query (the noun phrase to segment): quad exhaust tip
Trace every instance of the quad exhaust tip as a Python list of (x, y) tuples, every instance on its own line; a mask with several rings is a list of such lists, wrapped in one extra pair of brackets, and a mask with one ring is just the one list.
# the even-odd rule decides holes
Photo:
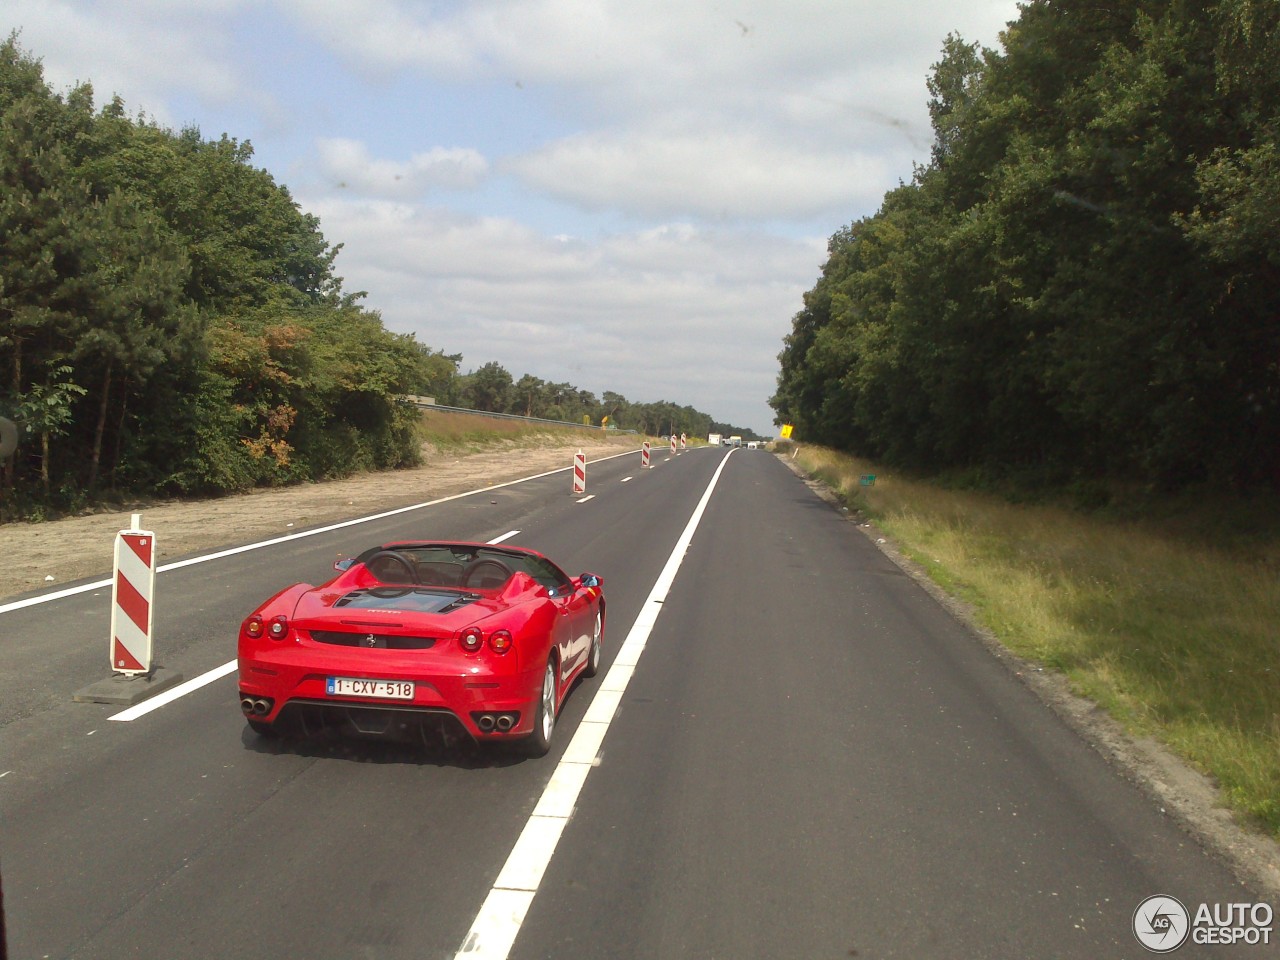
[(495, 713), (483, 712), (474, 715), (477, 728), (483, 733), (504, 733), (510, 731), (515, 725), (519, 718), (519, 714), (512, 712)]
[(258, 697), (244, 696), (241, 700), (242, 711), (247, 715), (264, 716), (270, 712), (272, 707), (272, 702), (270, 699)]

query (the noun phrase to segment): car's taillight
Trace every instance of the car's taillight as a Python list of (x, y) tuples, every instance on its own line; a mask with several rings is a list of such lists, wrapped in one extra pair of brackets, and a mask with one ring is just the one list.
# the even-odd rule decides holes
[(288, 636), (289, 628), (287, 618), (283, 615), (279, 615), (271, 620), (267, 626), (267, 634), (274, 640), (283, 640)]
[(246, 622), (244, 629), (246, 635), (251, 638), (256, 639), (260, 638), (263, 634), (264, 630), (263, 621), (261, 616), (255, 615)]
[(474, 653), (479, 650), (483, 642), (483, 636), (479, 628), (471, 627), (462, 632), (459, 639), (462, 647), (465, 651)]
[(490, 647), (496, 654), (505, 654), (511, 647), (513, 642), (511, 634), (505, 630), (499, 630), (491, 634), (488, 641)]

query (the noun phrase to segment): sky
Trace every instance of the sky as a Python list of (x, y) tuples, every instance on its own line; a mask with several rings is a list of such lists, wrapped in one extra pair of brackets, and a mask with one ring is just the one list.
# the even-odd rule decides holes
[(43, 63), (46, 80), (59, 92), (89, 81), (99, 106), (118, 94), (131, 115), (143, 114), (174, 130), (195, 126), (207, 140), (225, 135), (253, 144), (254, 157), (319, 223), (328, 242), (343, 245), (335, 266), (347, 292), (366, 291), (365, 306), (380, 313), (387, 328), (461, 359), (463, 374), (495, 360), (517, 379), (526, 374), (634, 402), (671, 401), (765, 436), (776, 434), (771, 407), (783, 341), (825, 261), (827, 239), (841, 227), (876, 212), (884, 196), (928, 160), (931, 143), (926, 80), (949, 32), (991, 48), (1019, 10), (1013, 0), (233, 0), (5, 0), (0, 27)]

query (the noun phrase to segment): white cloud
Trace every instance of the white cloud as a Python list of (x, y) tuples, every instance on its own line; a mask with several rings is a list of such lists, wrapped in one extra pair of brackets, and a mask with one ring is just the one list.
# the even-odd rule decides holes
[(833, 214), (871, 202), (883, 192), (882, 185), (889, 172), (876, 157), (854, 153), (820, 152), (775, 142), (753, 132), (729, 130), (697, 133), (684, 131), (633, 130), (619, 133), (595, 132), (563, 139), (504, 165), (528, 185), (591, 210), (620, 209), (627, 213), (658, 218), (694, 214), (711, 219), (766, 220), (808, 218), (821, 213)]
[(436, 4), (401, 4), (384, 0), (278, 0), (277, 6), (291, 12), (299, 28), (314, 35), (357, 70), (372, 75), (381, 75), (408, 67), (425, 67), (456, 77), (476, 78), (485, 56), (478, 54), (479, 44), (464, 30), (459, 30), (456, 19), (443, 15)]
[(825, 255), (825, 238), (799, 243), (761, 234), (708, 230), (677, 223), (606, 236), (593, 241), (545, 236), (512, 219), (471, 217), (388, 202), (359, 202), (331, 198), (306, 205), (320, 216), (326, 234), (347, 242), (336, 266), (349, 288), (371, 290), (368, 306), (380, 311), (389, 329), (413, 333), (427, 346), (464, 355), (464, 371), (495, 360), (517, 377), (525, 373), (594, 391), (615, 390), (633, 401), (668, 399), (757, 430), (767, 430), (771, 416), (764, 402), (773, 391), (777, 353), (803, 291), (813, 284)]
[(424, 5), (398, 0), (280, 0), (309, 31), (358, 72), (423, 76), (459, 92), (469, 83), (519, 83), (535, 108), (551, 113), (573, 132), (530, 149), (489, 150), (495, 168), (516, 175), (526, 187), (589, 211), (662, 218), (696, 216), (717, 220), (847, 220), (873, 210), (884, 192), (911, 175), (912, 161), (925, 159), (931, 139), (924, 81), (946, 33), (954, 29), (992, 44), (997, 28), (1017, 13), (1014, 0), (919, 0), (906, 12), (869, 0), (749, 0), (731, 5), (674, 0), (515, 0)]
[[(452, 82), (499, 80), (558, 87), (586, 106), (609, 112), (665, 113), (674, 106), (734, 112), (768, 110), (771, 100), (805, 95), (830, 96), (832, 79), (844, 79), (841, 99), (892, 113), (902, 106), (918, 107), (929, 60), (937, 58), (944, 36), (952, 31), (993, 44), (996, 30), (1017, 13), (1014, 0), (919, 0), (900, 10), (879, 0), (746, 0), (730, 5), (682, 0), (491, 0), (481, 3), (424, 4), (401, 0), (279, 0), (282, 7), (293, 10), (300, 27), (313, 33), (359, 71), (413, 70)], [(911, 93), (885, 100), (885, 89), (902, 90), (905, 83)]]
[(351, 188), (360, 194), (378, 198), (415, 198), (435, 188), (463, 189), (475, 186), (484, 178), (488, 170), (488, 163), (482, 155), (473, 149), (435, 147), (427, 151), (413, 154), (408, 161), (375, 160), (364, 143), (344, 138), (324, 138), (317, 142), (320, 175), (340, 188)]
[(131, 114), (141, 111), (166, 125), (179, 126), (193, 118), (174, 116), (169, 106), (174, 93), (187, 92), (211, 104), (243, 103), (269, 110), (272, 97), (253, 87), (234, 61), (234, 50), (225, 16), (244, 5), (240, 0), (212, 0), (169, 3), (153, 0), (144, 3), (94, 6), (60, 0), (9, 0), (0, 14), (0, 29), (20, 29), (19, 43), (42, 61), (46, 81), (59, 93), (80, 82), (91, 82), (97, 105), (122, 95)]

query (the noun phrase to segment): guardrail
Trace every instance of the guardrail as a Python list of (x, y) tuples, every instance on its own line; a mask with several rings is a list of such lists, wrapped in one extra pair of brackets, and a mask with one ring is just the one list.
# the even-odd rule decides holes
[(620, 435), (635, 435), (638, 431), (631, 429), (613, 429), (603, 430), (598, 426), (567, 421), (528, 417), (519, 415), (454, 407), (425, 401), (410, 397), (404, 400), (420, 408), (500, 419), (522, 421), (527, 423), (569, 427), (596, 432), (603, 432)]

